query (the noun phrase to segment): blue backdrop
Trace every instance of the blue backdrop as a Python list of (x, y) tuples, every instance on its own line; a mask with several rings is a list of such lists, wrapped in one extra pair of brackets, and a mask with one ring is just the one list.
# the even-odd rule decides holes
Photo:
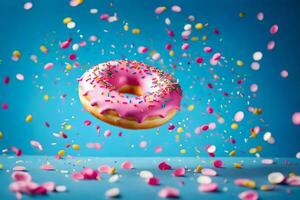
[[(252, 156), (248, 150), (261, 144), (263, 149), (259, 154), (263, 156), (294, 156), (300, 149), (300, 127), (293, 124), (291, 118), (293, 113), (300, 110), (299, 53), (299, 37), (300, 33), (299, 10), (300, 3), (296, 0), (232, 1), (213, 0), (207, 1), (160, 1), (156, 0), (150, 1), (129, 0), (125, 1), (96, 1), (88, 0), (76, 7), (69, 7), (69, 1), (32, 1), (33, 7), (29, 11), (23, 8), (25, 1), (0, 0), (0, 62), (0, 104), (8, 104), (8, 109), (0, 109), (0, 130), (3, 134), (0, 144), (1, 150), (9, 149), (13, 146), (22, 149), (24, 154), (55, 155), (60, 149), (64, 149), (68, 155), (127, 156), (208, 156), (205, 149), (208, 144), (217, 146), (216, 156), (227, 156), (230, 151), (237, 149), (237, 156)], [(181, 111), (168, 123), (158, 128), (147, 130), (128, 130), (106, 124), (96, 119), (87, 112), (83, 112), (77, 93), (77, 80), (85, 70), (98, 63), (110, 60), (124, 58), (138, 60), (165, 70), (179, 79), (184, 95)], [(196, 42), (189, 40), (190, 48), (184, 52), (181, 48), (183, 41), (180, 36), (186, 23), (193, 25), (199, 22), (203, 23), (204, 28), (200, 30), (193, 28), (192, 35), (200, 39)], [(74, 44), (85, 40), (87, 45), (74, 52), (71, 47), (61, 50), (58, 43), (71, 37)], [(203, 52), (204, 46), (211, 46), (214, 52), (221, 52), (223, 57), (217, 66), (210, 65), (209, 60), (212, 55)], [(251, 69), (252, 54), (260, 50), (264, 55), (258, 71)], [(244, 111), (245, 117), (236, 130), (231, 129), (234, 115), (237, 111)], [(195, 134), (195, 128), (207, 123), (216, 123), (216, 129)], [(110, 23), (99, 18), (102, 13), (117, 14), (118, 21)], [(270, 131), (275, 140), (275, 144), (269, 144), (262, 139), (265, 131)], [(76, 24), (75, 29), (68, 29), (62, 20), (66, 17), (71, 17)], [(45, 151), (39, 152), (30, 145), (30, 140), (38, 140), (43, 146)], [(260, 126), (262, 130), (255, 138), (249, 138), (251, 127)], [(102, 145), (101, 150), (85, 148), (88, 142), (96, 142)], [(262, 108), (262, 114), (257, 116), (247, 110), (249, 106)], [(11, 60), (13, 50), (19, 50), (22, 55), (18, 62)], [(165, 6), (169, 8), (159, 16), (153, 12), (159, 6)], [(170, 56), (164, 46), (168, 43), (173, 44), (174, 56)], [(273, 51), (267, 50), (266, 44), (272, 39), (277, 43)], [(277, 34), (271, 35), (268, 30), (274, 24), (278, 24), (279, 30)], [(161, 56), (159, 60), (154, 61), (149, 54), (153, 51), (159, 52)], [(146, 46), (150, 50), (142, 55), (137, 52), (138, 46)], [(66, 63), (73, 65), (76, 60), (81, 66), (66, 71)], [(172, 12), (170, 6), (178, 4), (183, 10), (179, 13)], [(79, 144), (82, 150), (78, 151), (66, 147), (67, 144)], [(65, 132), (69, 138), (56, 138), (53, 133)], [(264, 21), (258, 21), (255, 15), (260, 11), (264, 13)], [(44, 65), (49, 62), (54, 62), (54, 67), (50, 70), (44, 70)], [(249, 90), (251, 84), (258, 84), (258, 91), (254, 93)], [(200, 65), (195, 62), (196, 57), (204, 57), (205, 63)], [(102, 135), (105, 130), (111, 130), (113, 136), (106, 138)], [(282, 70), (287, 70), (289, 75), (286, 79), (279, 76)], [(25, 117), (31, 113), (33, 117), (31, 123), (25, 123)], [(173, 30), (175, 34), (174, 39), (167, 35), (167, 29)], [(68, 58), (71, 53), (75, 53), (78, 57), (73, 62)], [(41, 45), (47, 46), (48, 51), (47, 55), (40, 50)], [(97, 42), (92, 42), (88, 39), (92, 35), (98, 36)], [(19, 72), (26, 78), (22, 81), (15, 78)], [(209, 104), (215, 112), (209, 115), (206, 111)], [(131, 33), (133, 28), (139, 28), (141, 32), (137, 35)], [(168, 131), (168, 126), (172, 122), (176, 128), (172, 131)], [(93, 121), (91, 126), (83, 125), (86, 119)], [(139, 147), (141, 141), (146, 141), (148, 145), (144, 148)], [(37, 56), (37, 64), (30, 59), (31, 54)], [(92, 8), (99, 9), (97, 14), (89, 13)], [(165, 17), (172, 21), (170, 26), (165, 24)], [(244, 66), (237, 66), (237, 60), (243, 60)], [(96, 132), (96, 124), (101, 127), (100, 135)], [(122, 27), (128, 22), (129, 30), (125, 31)], [(155, 153), (156, 147), (161, 147), (163, 152)], [(4, 78), (9, 77), (11, 82), (4, 84)], [(43, 99), (44, 95), (50, 96), (48, 102)], [(182, 133), (176, 132), (179, 127), (184, 128)], [(192, 22), (188, 19), (190, 15), (196, 18)], [(189, 105), (194, 105), (194, 110), (188, 110)], [(229, 141), (232, 137), (236, 140), (235, 144)], [(224, 118), (224, 123), (219, 123), (220, 117)], [(219, 30), (219, 34), (213, 33), (215, 28)], [(230, 95), (226, 97), (221, 93), (226, 92)], [(213, 88), (208, 88), (207, 84), (212, 84)], [(207, 40), (201, 41), (206, 34)], [(50, 127), (45, 126), (45, 122), (49, 123)], [(238, 80), (244, 80), (238, 85)], [(120, 131), (123, 135), (117, 136)]]

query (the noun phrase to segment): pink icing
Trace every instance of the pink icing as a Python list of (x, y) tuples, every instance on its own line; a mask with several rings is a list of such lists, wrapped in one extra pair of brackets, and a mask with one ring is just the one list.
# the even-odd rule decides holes
[[(144, 121), (147, 117), (155, 116), (166, 117), (168, 112), (173, 109), (179, 109), (182, 96), (181, 88), (175, 79), (170, 75), (152, 66), (148, 66), (142, 62), (121, 60), (119, 61), (110, 61), (106, 63), (98, 64), (83, 74), (83, 75), (79, 80), (79, 88), (83, 96), (89, 96), (91, 106), (98, 106), (101, 114), (102, 114), (109, 110), (114, 110), (118, 113), (120, 117), (133, 117), (140, 123)], [(143, 95), (134, 97), (120, 92), (117, 90), (125, 85), (135, 85), (140, 86), (143, 91)]]

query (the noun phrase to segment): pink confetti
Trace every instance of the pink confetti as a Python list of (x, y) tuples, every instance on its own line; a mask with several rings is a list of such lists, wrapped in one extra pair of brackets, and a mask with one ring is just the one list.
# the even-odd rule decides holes
[(146, 53), (148, 50), (148, 48), (143, 46), (139, 46), (138, 49), (138, 53), (143, 54), (141, 53)]
[(171, 187), (166, 187), (160, 190), (158, 195), (160, 196), (158, 197), (165, 198), (175, 198), (179, 197), (180, 193), (178, 189)]
[(47, 191), (48, 192), (53, 192), (55, 189), (56, 184), (53, 182), (46, 182), (41, 185), (41, 186), (45, 188)]
[(206, 53), (208, 53), (212, 52), (212, 48), (210, 47), (204, 47), (203, 51)]
[(182, 50), (187, 50), (189, 48), (189, 44), (188, 43), (184, 43), (181, 47)]
[(8, 84), (10, 81), (10, 79), (7, 75), (5, 78), (4, 76), (3, 82), (4, 84)]
[(121, 165), (121, 166), (123, 169), (127, 169), (128, 170), (133, 169), (133, 164), (129, 161), (124, 161)]
[(106, 130), (104, 133), (105, 138), (106, 137), (110, 137), (112, 133), (110, 130)]
[(276, 34), (277, 33), (279, 28), (278, 25), (274, 24), (276, 25), (272, 25), (270, 29), (270, 33), (272, 34)]
[(236, 112), (234, 116), (234, 120), (237, 122), (241, 122), (244, 118), (244, 112), (243, 111), (239, 111), (237, 112)]
[(204, 62), (204, 59), (201, 57), (197, 57), (196, 60), (197, 63), (200, 64)]
[(14, 172), (12, 175), (12, 179), (15, 181), (19, 181), (30, 182), (32, 179), (31, 175), (29, 173), (25, 172), (21, 172), (17, 171), (19, 172)]
[(288, 76), (288, 71), (286, 70), (282, 70), (280, 74), (282, 78), (287, 78)]
[(176, 5), (173, 5), (171, 8), (171, 10), (174, 12), (178, 12), (176, 13), (181, 12), (181, 10), (182, 10), (180, 6)]
[(156, 152), (154, 153), (158, 153), (162, 152), (163, 148), (161, 146), (157, 146), (154, 151)]
[(162, 6), (160, 6), (156, 8), (154, 12), (156, 13), (154, 14), (159, 14), (163, 13), (166, 9), (166, 7)]
[(295, 186), (300, 186), (300, 176), (292, 176), (288, 178), (287, 178), (286, 182), (288, 185)]
[(92, 168), (87, 167), (85, 168), (81, 171), (82, 176), (83, 174), (84, 179), (85, 179), (89, 180), (100, 179), (100, 174), (97, 170), (93, 170)]
[(213, 163), (214, 167), (219, 168), (220, 168), (224, 165), (223, 164), (222, 160), (215, 160)]
[(159, 185), (160, 184), (160, 180), (159, 179), (155, 177), (152, 177), (148, 179), (147, 182), (149, 185)]
[(100, 147), (102, 147), (100, 143), (88, 143), (86, 144), (87, 148), (94, 148), (98, 150), (102, 148)]
[(292, 117), (292, 121), (294, 124), (295, 125), (300, 125), (300, 112), (295, 112)]
[(32, 146), (36, 148), (41, 151), (43, 151), (43, 147), (42, 146), (38, 141), (32, 140), (30, 142)]
[(172, 45), (168, 43), (168, 44), (165, 45), (166, 50), (170, 51), (172, 49)]
[(102, 14), (100, 17), (101, 20), (107, 20), (109, 17), (109, 15), (105, 13), (106, 14)]
[(101, 165), (98, 169), (99, 172), (104, 173), (110, 174), (112, 170), (112, 168), (110, 166), (106, 165)]
[(141, 141), (139, 145), (141, 147), (139, 148), (143, 148), (147, 147), (147, 141)]
[(54, 170), (54, 166), (50, 164), (43, 164), (45, 165), (41, 165), (40, 168), (43, 170), (50, 171)]
[(173, 168), (165, 162), (161, 162), (158, 166), (159, 169), (162, 170), (170, 170)]
[(89, 120), (85, 120), (84, 123), (85, 126), (89, 126), (93, 123)]
[(45, 70), (49, 70), (53, 68), (54, 64), (50, 62), (51, 63), (47, 63), (44, 67)]
[(75, 60), (76, 58), (76, 54), (70, 54), (69, 57), (70, 60)]
[(256, 191), (250, 190), (246, 190), (248, 191), (245, 191), (239, 194), (238, 197), (242, 200), (257, 200), (258, 198), (258, 193)]
[(269, 41), (267, 45), (267, 49), (269, 50), (273, 50), (275, 47), (275, 43), (276, 45), (275, 41), (271, 40), (273, 41)]
[(203, 168), (201, 171), (202, 174), (208, 176), (216, 176), (217, 174), (218, 173), (214, 170), (209, 168)]
[(179, 177), (186, 175), (185, 174), (185, 170), (186, 172), (185, 168), (181, 167), (176, 169), (175, 169), (173, 173), (174, 176)]
[(26, 171), (26, 167), (22, 166), (15, 166), (14, 168), (13, 166), (13, 171)]
[(67, 39), (69, 40), (64, 41), (61, 43), (60, 44), (60, 48), (61, 48), (65, 49), (69, 47), (72, 41), (72, 38)]
[(2, 108), (3, 110), (7, 110), (8, 108), (8, 104), (6, 103), (2, 103)]
[(264, 19), (264, 15), (263, 12), (259, 12), (257, 15), (257, 19), (260, 21), (262, 21)]
[(199, 189), (200, 192), (214, 192), (218, 191), (218, 184), (216, 183), (206, 183), (204, 184), (200, 184), (198, 189)]

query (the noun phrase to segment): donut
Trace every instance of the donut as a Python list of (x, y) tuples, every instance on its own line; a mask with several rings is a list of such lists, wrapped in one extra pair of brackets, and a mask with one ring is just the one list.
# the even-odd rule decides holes
[(86, 71), (78, 80), (79, 84), (78, 90), (80, 100), (86, 110), (99, 119), (107, 123), (124, 128), (131, 129), (147, 129), (160, 126), (173, 118), (180, 108), (180, 104), (182, 97), (182, 91), (180, 86), (174, 77), (152, 66), (149, 66), (141, 62), (135, 61), (119, 60), (115, 60), (99, 64)]

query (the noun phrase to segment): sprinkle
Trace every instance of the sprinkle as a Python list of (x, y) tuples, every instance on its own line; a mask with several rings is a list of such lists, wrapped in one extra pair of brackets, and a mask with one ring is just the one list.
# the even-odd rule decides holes
[(262, 52), (258, 51), (253, 54), (253, 59), (256, 61), (258, 61), (262, 59), (263, 57), (263, 56)]
[(220, 160), (217, 160), (213, 161), (213, 163), (214, 167), (219, 168), (221, 168), (223, 166), (223, 162)]
[(140, 29), (136, 28), (134, 28), (133, 30), (132, 28), (132, 33), (136, 35), (139, 34), (140, 34)]
[(295, 112), (292, 116), (292, 121), (294, 125), (300, 125), (300, 112)]
[(256, 186), (256, 182), (252, 180), (248, 179), (240, 178), (236, 179), (235, 179), (234, 183), (239, 186), (251, 188), (255, 188)]
[(205, 184), (200, 184), (198, 189), (199, 189), (200, 192), (216, 192), (218, 189), (218, 184), (216, 183), (207, 183)]
[(282, 173), (278, 172), (272, 172), (274, 173), (270, 173), (268, 176), (268, 181), (272, 184), (279, 184), (283, 182), (285, 178), (285, 177)]
[(89, 120), (85, 120), (84, 123), (85, 126), (90, 126), (92, 122)]
[(242, 111), (238, 111), (236, 114), (235, 112), (234, 119), (236, 122), (241, 122), (243, 120), (244, 116), (244, 112)]
[(207, 184), (212, 183), (212, 179), (208, 176), (205, 176), (201, 175), (197, 178), (197, 182), (201, 184)]
[(80, 146), (77, 144), (73, 144), (72, 147), (74, 150), (80, 150)]
[(158, 196), (162, 198), (175, 198), (179, 197), (180, 193), (181, 192), (177, 189), (172, 187), (165, 187), (163, 188), (159, 191)]
[(133, 169), (133, 164), (129, 161), (124, 161), (121, 165), (122, 168), (125, 169), (129, 170)]
[(200, 173), (202, 171), (203, 167), (201, 165), (197, 165), (197, 166), (194, 170), (195, 173)]
[(298, 159), (300, 159), (300, 152), (297, 152), (296, 157)]
[(150, 185), (160, 185), (160, 180), (156, 177), (152, 177), (147, 179), (147, 183)]
[(32, 140), (31, 139), (30, 143), (33, 147), (37, 148), (39, 151), (43, 151), (43, 147), (42, 146), (38, 141)]
[(275, 24), (271, 26), (270, 31), (271, 34), (276, 34), (277, 33), (279, 28), (278, 25)]
[(31, 122), (32, 118), (32, 115), (30, 114), (26, 116), (25, 120), (27, 123)]
[(158, 166), (159, 169), (162, 170), (170, 170), (173, 168), (165, 162), (161, 162)]
[(156, 13), (154, 14), (160, 14), (164, 12), (164, 11), (168, 8), (164, 6), (160, 6), (156, 8), (154, 12)]
[(32, 7), (33, 6), (31, 2), (26, 2), (24, 5), (24, 9), (26, 10), (30, 10)]
[(154, 174), (153, 176), (152, 172), (145, 170), (144, 170), (140, 172), (139, 175), (141, 178), (149, 179), (150, 178), (154, 177)]
[(182, 10), (180, 6), (176, 5), (173, 5), (171, 8), (171, 10), (174, 12), (178, 12), (176, 13), (181, 12), (181, 10)]
[(105, 196), (111, 198), (115, 198), (120, 196), (120, 189), (116, 187), (114, 188), (109, 189), (105, 192)]
[(245, 191), (241, 193), (238, 195), (239, 199), (244, 200), (258, 200), (258, 193), (256, 191), (250, 190), (246, 190), (248, 191)]
[(216, 176), (217, 174), (218, 173), (214, 170), (209, 168), (203, 168), (201, 171), (202, 174), (208, 176)]
[(175, 169), (173, 173), (174, 176), (179, 177), (186, 175), (185, 174), (185, 168), (181, 167), (176, 169)]
[(59, 156), (62, 157), (65, 155), (65, 151), (63, 150), (59, 150), (58, 153)]
[(44, 65), (44, 69), (46, 70), (49, 70), (53, 68), (54, 64), (52, 63), (46, 63), (48, 64)]
[(43, 98), (46, 102), (47, 101), (49, 100), (49, 96), (48, 95), (44, 95)]

